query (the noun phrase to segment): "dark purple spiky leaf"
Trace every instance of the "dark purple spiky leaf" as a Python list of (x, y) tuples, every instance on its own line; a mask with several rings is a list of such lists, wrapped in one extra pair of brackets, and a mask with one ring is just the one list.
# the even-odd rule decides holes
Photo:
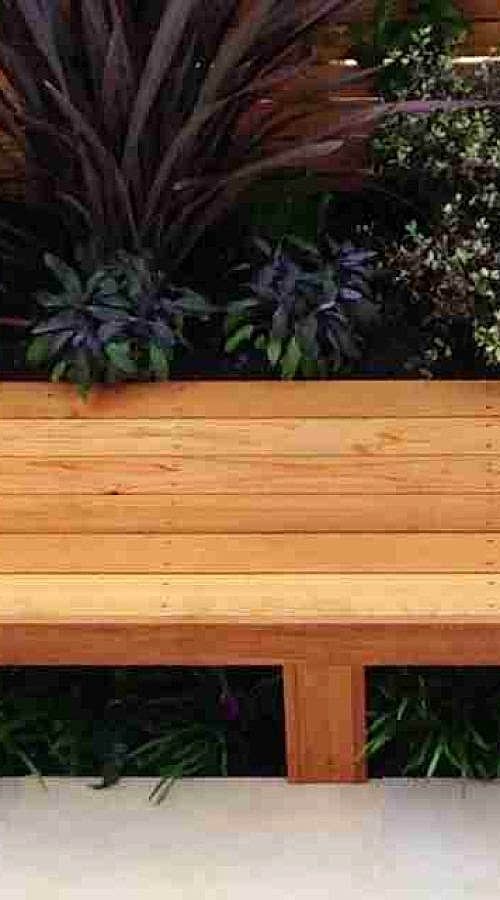
[(138, 151), (141, 134), (162, 84), (184, 35), (187, 23), (196, 10), (198, 0), (170, 0), (165, 6), (162, 18), (151, 47), (138, 88), (130, 119), (122, 160), (123, 171), (130, 177), (138, 167)]
[(116, 198), (120, 202), (123, 217), (129, 226), (131, 235), (135, 245), (139, 246), (138, 234), (130, 196), (122, 174), (112, 153), (105, 147), (96, 131), (75, 106), (59, 91), (51, 83), (46, 83), (47, 88), (77, 134), (85, 140), (101, 169), (104, 189), (107, 191), (115, 188)]
[(128, 44), (123, 21), (117, 6), (116, 0), (111, 0), (113, 20), (113, 27), (107, 48), (102, 74), (102, 99), (103, 121), (106, 129), (112, 140), (119, 136), (123, 124), (128, 121), (135, 94), (136, 87), (133, 61)]
[(105, 12), (103, 0), (81, 0), (80, 11), (83, 35), (90, 63), (90, 69), (96, 95), (101, 89), (110, 36), (110, 28)]
[(51, 27), (51, 18), (49, 9), (39, 0), (16, 0), (17, 7), (22, 14), (33, 39), (35, 45), (46, 61), (61, 90), (67, 89), (65, 74), (54, 38), (54, 33)]

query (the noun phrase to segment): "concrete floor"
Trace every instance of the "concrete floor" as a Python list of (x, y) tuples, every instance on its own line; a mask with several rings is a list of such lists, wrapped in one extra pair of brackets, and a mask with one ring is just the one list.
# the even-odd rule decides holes
[(284, 900), (476, 900), (500, 900), (500, 783), (393, 780), (373, 781), (365, 785), (318, 785), (290, 786), (282, 779), (190, 779), (177, 784), (161, 807), (149, 804), (146, 796), (154, 783), (148, 779), (127, 779), (108, 791), (94, 792), (83, 779), (48, 779), (48, 792), (30, 779), (0, 779), (0, 897), (4, 900), (79, 900), (106, 898), (121, 900)]

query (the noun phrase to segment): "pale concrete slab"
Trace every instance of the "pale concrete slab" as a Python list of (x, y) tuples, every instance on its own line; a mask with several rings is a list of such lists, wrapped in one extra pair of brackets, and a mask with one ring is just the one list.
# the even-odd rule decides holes
[(93, 792), (85, 779), (48, 779), (47, 793), (30, 779), (0, 779), (0, 896), (4, 900), (80, 900), (113, 896), (126, 900), (253, 900), (338, 900), (498, 900), (500, 893), (500, 785), (440, 780), (375, 780), (363, 785), (289, 785), (282, 779), (189, 779), (175, 785), (167, 800), (159, 808), (147, 802), (153, 779), (127, 779), (108, 791)]

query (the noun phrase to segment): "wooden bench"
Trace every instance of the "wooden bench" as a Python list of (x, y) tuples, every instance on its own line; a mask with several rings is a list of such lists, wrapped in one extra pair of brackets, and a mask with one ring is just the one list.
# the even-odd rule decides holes
[(288, 769), (291, 781), (355, 781), (364, 779), (364, 669), (372, 665), (421, 664), (500, 664), (500, 385), (494, 382), (424, 382), (234, 383), (139, 385), (97, 391), (85, 405), (70, 387), (38, 384), (0, 384), (0, 663), (4, 665), (52, 664), (129, 665), (281, 665), (284, 673)]

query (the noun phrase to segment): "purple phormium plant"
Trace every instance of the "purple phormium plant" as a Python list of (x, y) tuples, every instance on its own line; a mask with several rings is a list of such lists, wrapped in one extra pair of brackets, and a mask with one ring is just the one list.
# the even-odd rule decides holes
[[(340, 140), (337, 122), (327, 122), (318, 138), (300, 140), (286, 150), (273, 148), (272, 139), (282, 126), (284, 113), (288, 122), (304, 117), (303, 105), (275, 95), (269, 107), (261, 104), (275, 89), (309, 69), (306, 36), (321, 22), (345, 21), (360, 0), (309, 0), (305, 5), (283, 0), (163, 0), (77, 0), (67, 3), (36, 0), (2, 0), (0, 24), (0, 67), (7, 80), (0, 82), (0, 126), (18, 142), (21, 155), (26, 151), (29, 194), (53, 201), (77, 213), (91, 235), (100, 239), (108, 253), (122, 248), (137, 255), (150, 248), (169, 261), (169, 273), (184, 259), (207, 228), (232, 206), (240, 194), (264, 173), (338, 151), (344, 139), (359, 126), (357, 110), (343, 120)], [(310, 102), (367, 75), (360, 71), (308, 80), (302, 91)], [(263, 118), (247, 131), (241, 125), (260, 108)]]
[(378, 309), (373, 298), (371, 263), (375, 254), (346, 243), (338, 245), (329, 238), (324, 238), (326, 253), (322, 254), (317, 248), (290, 238), (273, 247), (264, 241), (257, 242), (265, 260), (261, 268), (252, 273), (243, 298), (229, 305), (225, 322), (226, 352), (233, 352), (245, 343), (251, 342), (255, 348), (264, 352), (271, 366), (278, 369), (282, 378), (292, 378), (299, 374), (306, 376), (325, 376), (340, 369), (344, 363), (358, 359), (361, 353), (363, 333), (374, 324)]

